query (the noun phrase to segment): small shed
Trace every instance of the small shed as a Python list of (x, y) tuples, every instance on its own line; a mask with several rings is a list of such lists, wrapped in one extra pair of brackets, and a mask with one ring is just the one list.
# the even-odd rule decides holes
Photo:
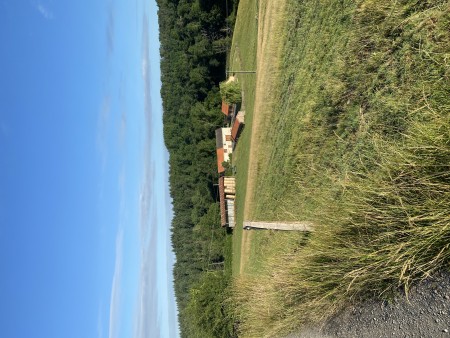
[(222, 110), (221, 108), (223, 115), (224, 113), (227, 117), (229, 116), (233, 116), (235, 107), (234, 105), (226, 103), (227, 102), (222, 101)]

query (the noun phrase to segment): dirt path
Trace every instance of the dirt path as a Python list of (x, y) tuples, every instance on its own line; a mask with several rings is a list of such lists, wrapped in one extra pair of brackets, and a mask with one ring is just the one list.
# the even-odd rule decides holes
[[(270, 99), (271, 95), (274, 91), (275, 81), (278, 73), (279, 63), (278, 63), (282, 42), (278, 33), (279, 27), (284, 27), (283, 23), (286, 1), (284, 0), (271, 1), (267, 0), (262, 0), (259, 2), (258, 25), (257, 65), (255, 99), (250, 146), (249, 167), (244, 212), (244, 220), (252, 220), (253, 203), (255, 199), (255, 189), (258, 173), (258, 166), (261, 160), (261, 144), (264, 138), (263, 132), (266, 128), (270, 120), (270, 115), (272, 111), (267, 109), (270, 105)], [(240, 267), (241, 274), (245, 271), (245, 267), (249, 258), (251, 239), (253, 235), (253, 231), (244, 231), (242, 237)]]

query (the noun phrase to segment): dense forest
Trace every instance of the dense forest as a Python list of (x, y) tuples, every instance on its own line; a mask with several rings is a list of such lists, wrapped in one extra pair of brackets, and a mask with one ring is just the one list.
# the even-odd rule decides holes
[(231, 277), (225, 262), (226, 251), (230, 249), (230, 236), (221, 226), (216, 184), (218, 178), (215, 156), (215, 129), (223, 125), (223, 116), (220, 111), (219, 82), (225, 80), (226, 53), (231, 41), (230, 27), (233, 27), (236, 2), (223, 0), (157, 0), (159, 21), (163, 111), (165, 143), (170, 153), (170, 189), (173, 200), (174, 217), (172, 223), (172, 243), (176, 258), (174, 269), (175, 292), (178, 306), (181, 333), (183, 337), (233, 337), (232, 321), (228, 320), (224, 306), (225, 293)]

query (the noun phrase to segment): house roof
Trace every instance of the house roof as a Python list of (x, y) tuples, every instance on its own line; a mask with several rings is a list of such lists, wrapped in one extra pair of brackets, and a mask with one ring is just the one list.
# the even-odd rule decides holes
[(223, 148), (223, 143), (222, 128), (219, 128), (215, 130), (216, 136), (216, 149)]
[(231, 136), (233, 140), (236, 140), (236, 138), (238, 134), (240, 127), (241, 124), (240, 123), (238, 119), (236, 118), (232, 127), (231, 132)]
[(239, 118), (236, 118), (234, 122), (233, 126), (231, 130), (231, 136), (233, 141), (236, 141), (244, 125)]
[(217, 150), (216, 148), (217, 159), (217, 163), (218, 173), (222, 173), (226, 170), (225, 169), (222, 164), (224, 161), (224, 149), (222, 148), (218, 148)]
[(223, 113), (227, 116), (229, 115), (230, 111), (230, 105), (226, 103), (223, 100), (222, 102), (222, 107), (221, 109)]
[(226, 211), (226, 207), (224, 187), (224, 178), (223, 176), (219, 178), (219, 195), (220, 205), (221, 225), (222, 227), (226, 226), (227, 222)]

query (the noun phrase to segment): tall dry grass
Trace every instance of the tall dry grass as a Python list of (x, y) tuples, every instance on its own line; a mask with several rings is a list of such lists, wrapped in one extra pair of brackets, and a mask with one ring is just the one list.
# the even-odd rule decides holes
[(450, 260), (450, 119), (448, 114), (440, 115), (430, 110), (421, 121), (414, 122), (408, 134), (396, 144), (388, 143), (377, 137), (373, 141), (377, 170), (372, 167), (365, 171), (348, 173), (347, 178), (340, 183), (342, 193), (339, 207), (329, 209), (324, 203), (321, 223), (306, 244), (301, 239), (278, 243), (281, 254), (275, 254), (269, 258), (263, 274), (259, 276), (242, 276), (236, 280), (234, 301), (239, 304), (237, 317), (244, 337), (278, 337), (302, 326), (320, 321), (352, 301), (374, 296), (387, 295), (401, 287), (407, 291), (413, 282), (428, 276), (438, 269), (447, 268)]
[[(290, 189), (281, 190), (299, 192), (285, 197), (290, 201), (283, 212), (316, 222), (316, 231), (305, 240), (299, 233), (286, 240), (286, 236), (272, 236), (260, 275), (243, 275), (236, 279), (231, 300), (236, 310), (236, 319), (242, 337), (278, 337), (307, 325), (323, 320), (351, 302), (370, 297), (388, 297), (399, 290), (408, 291), (411, 284), (430, 275), (437, 270), (450, 268), (450, 14), (448, 1), (385, 1), (361, 0), (353, 9), (350, 5), (342, 18), (331, 21), (338, 29), (343, 21), (353, 26), (349, 46), (342, 57), (346, 64), (329, 75), (332, 91), (325, 85), (323, 91), (309, 91), (314, 85), (321, 86), (311, 78), (306, 88), (298, 78), (298, 66), (317, 70), (321, 61), (307, 56), (321, 46), (314, 44), (314, 49), (295, 54), (304, 40), (293, 43), (289, 61), (286, 66), (292, 76), (286, 79), (282, 89), (292, 89), (286, 101), (286, 130), (291, 130), (291, 138), (280, 137), (276, 154), (292, 154), (283, 150), (289, 147), (296, 151), (301, 167), (293, 178), (288, 171), (274, 170), (273, 160), (265, 169), (266, 181), (258, 184), (258, 210), (262, 214), (274, 204), (270, 200), (278, 188), (271, 184), (285, 181), (273, 179), (282, 172)], [(310, 41), (321, 33), (330, 21), (324, 10), (313, 1), (289, 4), (302, 7), (298, 15), (311, 14), (297, 19), (298, 29), (304, 28)], [(282, 159), (296, 164), (294, 156)], [(293, 100), (303, 92), (302, 100)], [(307, 21), (319, 18), (321, 23)], [(328, 44), (334, 39), (323, 39)], [(295, 136), (298, 143), (290, 142)], [(310, 105), (308, 99), (317, 103)]]

